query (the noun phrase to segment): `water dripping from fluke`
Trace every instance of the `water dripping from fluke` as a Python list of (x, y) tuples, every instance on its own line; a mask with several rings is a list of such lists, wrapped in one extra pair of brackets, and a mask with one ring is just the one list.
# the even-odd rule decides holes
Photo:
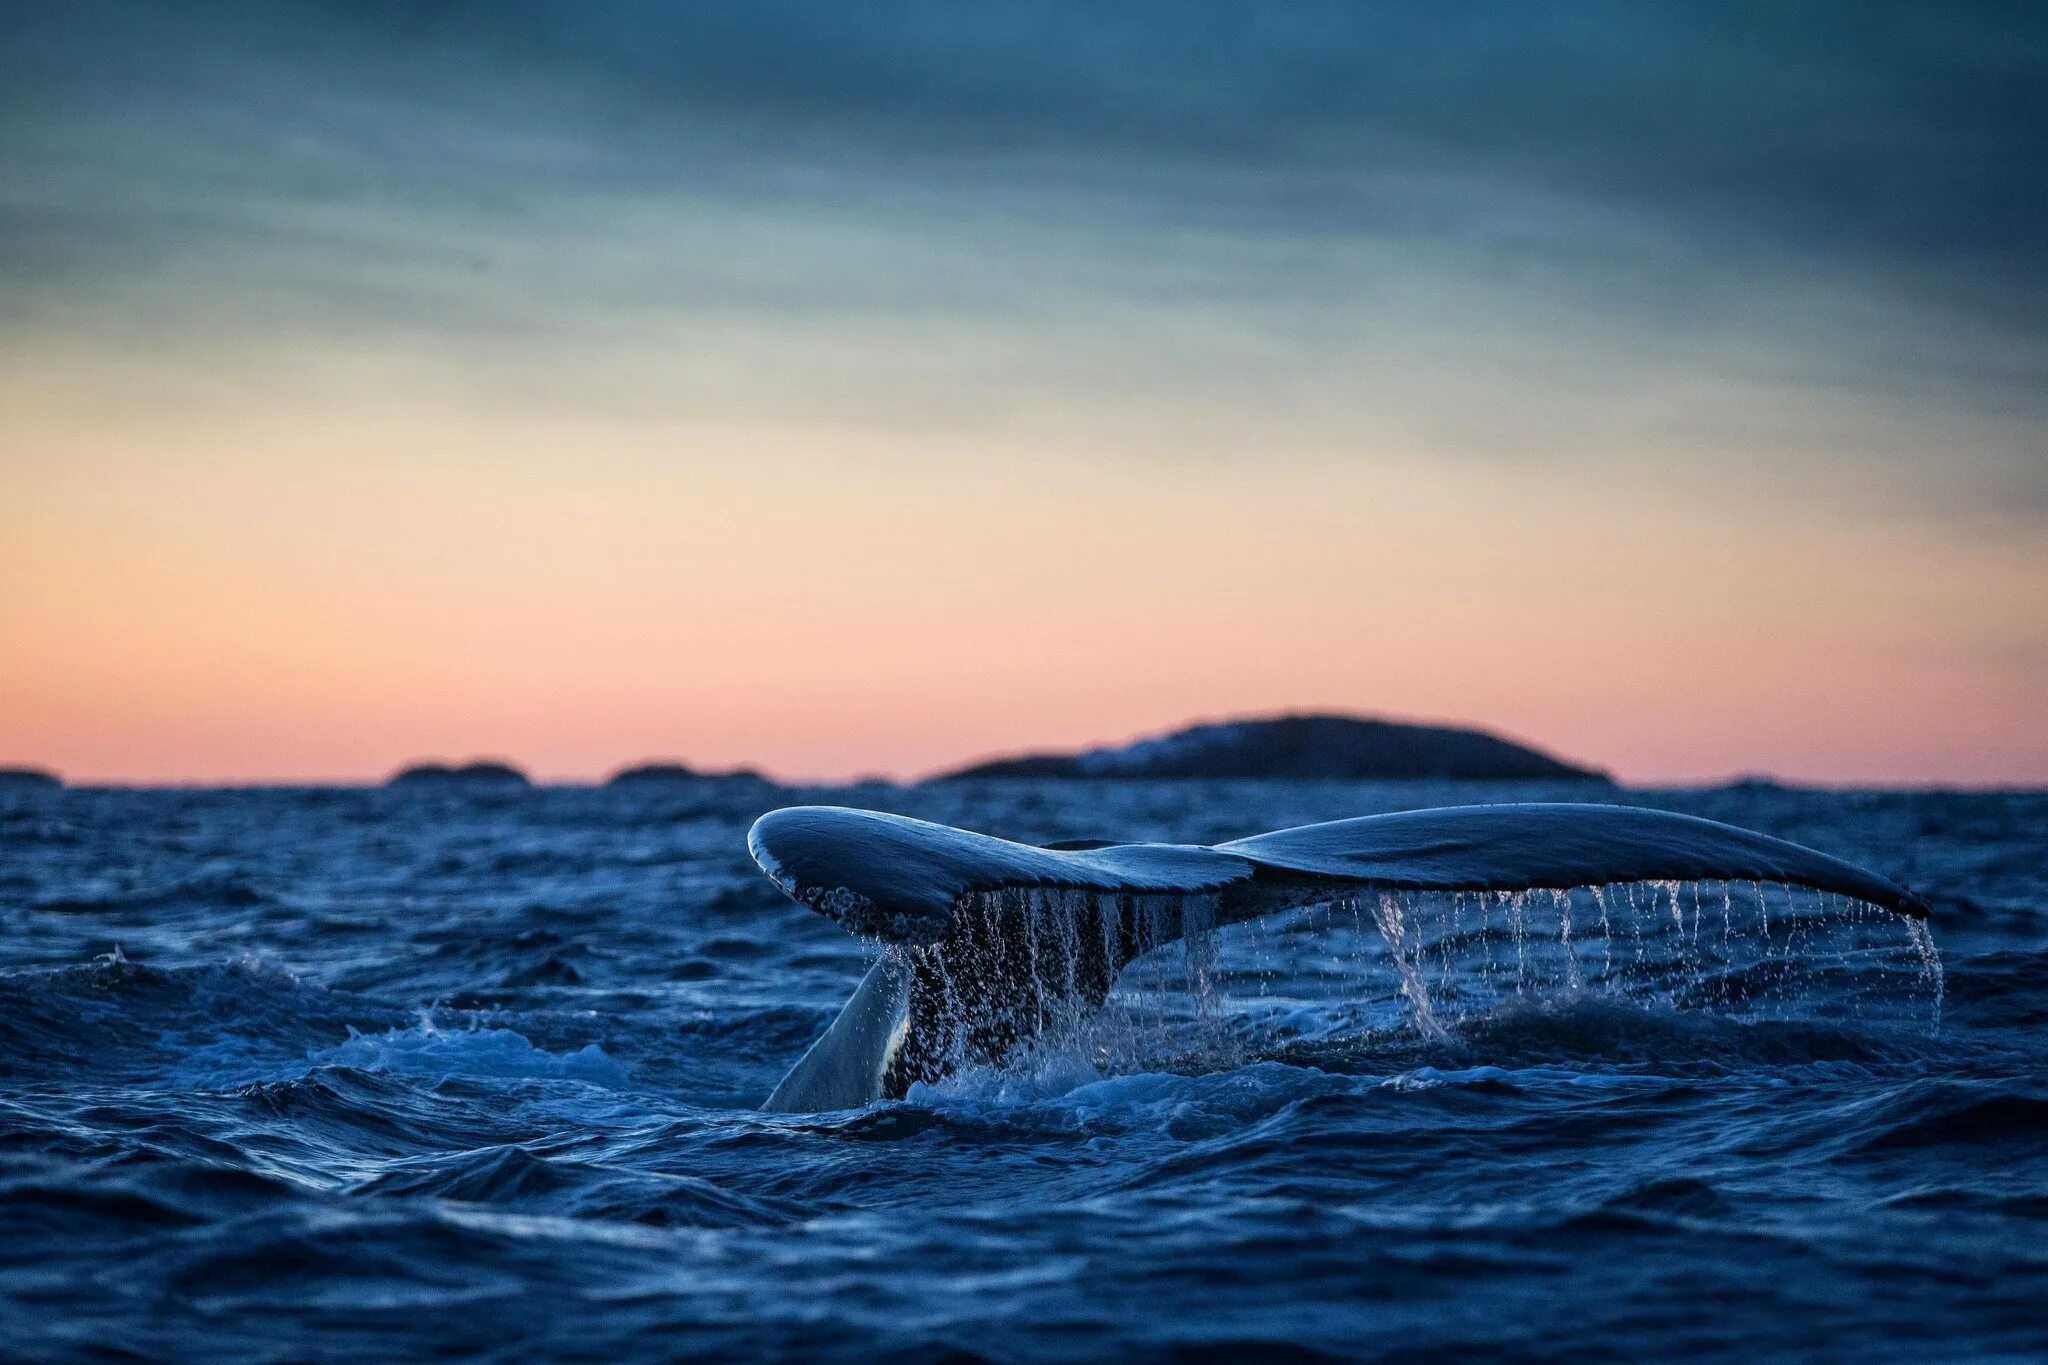
[[(895, 949), (913, 965), (910, 1044), (896, 1058), (901, 1089), (967, 1072), (1066, 1077), (1150, 1070), (1215, 1070), (1296, 1048), (1406, 1030), (1428, 1048), (1458, 1044), (1464, 1028), (1508, 1010), (1632, 1008), (1710, 1014), (1744, 1022), (1920, 1020), (1938, 1030), (1942, 995), (1941, 961), (1925, 925), (1852, 900), (1785, 888), (1746, 894), (1728, 886), (1658, 883), (1499, 893), (1384, 892), (1308, 902), (1260, 919), (1218, 926), (1216, 897), (1133, 896), (1054, 889), (1005, 890), (975, 902), (963, 919), (977, 929), (939, 948)], [(1005, 947), (1000, 924), (1029, 926)], [(1715, 932), (1703, 930), (1708, 905), (1721, 907)]]

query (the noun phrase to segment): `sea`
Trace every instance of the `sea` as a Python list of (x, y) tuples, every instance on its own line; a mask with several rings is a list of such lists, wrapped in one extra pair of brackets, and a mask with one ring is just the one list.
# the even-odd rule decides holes
[[(785, 1359), (1008, 1360), (2028, 1360), (2048, 1352), (2048, 792), (1797, 790), (1760, 782), (1698, 790), (1415, 784), (1012, 782), (804, 789), (710, 779), (611, 786), (7, 791), (0, 798), (0, 1351), (15, 1360)], [(1708, 816), (1801, 842), (1890, 874), (1933, 903), (1930, 946), (1894, 916), (1770, 886), (1629, 886), (1573, 895), (1406, 897), (1303, 910), (1166, 946), (1133, 966), (1102, 1014), (1021, 1053), (847, 1112), (762, 1113), (760, 1102), (834, 1016), (879, 951), (776, 892), (747, 857), (749, 823), (775, 806), (819, 802), (896, 811), (1030, 842), (1086, 838), (1211, 842), (1317, 820), (1426, 806), (1531, 799), (1613, 800)]]

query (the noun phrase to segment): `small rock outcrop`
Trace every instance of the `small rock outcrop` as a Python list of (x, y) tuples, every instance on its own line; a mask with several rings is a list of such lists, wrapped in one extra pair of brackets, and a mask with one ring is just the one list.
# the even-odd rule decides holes
[(392, 776), (386, 785), (399, 786), (446, 784), (470, 784), (490, 786), (528, 786), (531, 782), (524, 772), (502, 761), (482, 760), (457, 765), (435, 762), (424, 762), (407, 766)]
[(621, 769), (606, 781), (607, 786), (633, 785), (672, 782), (709, 781), (766, 781), (762, 774), (750, 767), (725, 770), (699, 770), (677, 761), (650, 761)]

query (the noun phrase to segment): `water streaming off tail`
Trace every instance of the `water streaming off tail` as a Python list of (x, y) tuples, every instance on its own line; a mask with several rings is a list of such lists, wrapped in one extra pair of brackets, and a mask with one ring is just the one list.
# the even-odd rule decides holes
[(1010, 1065), (1049, 1055), (1087, 1054), (1092, 1063), (1116, 1070), (1134, 1055), (1130, 1046), (1158, 1030), (1102, 1007), (1120, 980), (1143, 974), (1149, 994), (1200, 1020), (1214, 1016), (1215, 895), (1140, 895), (1051, 888), (1014, 888), (966, 896), (955, 907), (952, 933), (939, 945), (896, 948), (911, 971), (910, 1026), (893, 1066), (901, 1081), (933, 1080), (966, 1068)]
[(1080, 1059), (1103, 1073), (1158, 1066), (1216, 1068), (1291, 1045), (1411, 1031), (1428, 1041), (1448, 1041), (1463, 1025), (1519, 1003), (1593, 1001), (1757, 1019), (1900, 1024), (1938, 1030), (1942, 996), (1941, 964), (1925, 924), (1844, 897), (1774, 884), (1658, 882), (1519, 892), (1354, 892), (1219, 928), (1217, 899), (1018, 889), (974, 898), (961, 908), (968, 932), (929, 959), (949, 1067)]

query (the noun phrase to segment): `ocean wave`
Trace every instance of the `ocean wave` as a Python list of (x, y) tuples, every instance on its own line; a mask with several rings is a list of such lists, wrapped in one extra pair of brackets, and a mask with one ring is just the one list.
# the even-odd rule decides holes
[(1931, 1147), (1960, 1147), (1984, 1151), (2005, 1148), (2048, 1165), (2048, 1092), (2030, 1084), (1939, 1081), (1891, 1097), (1865, 1120), (1851, 1150), (1864, 1155), (1908, 1152)]
[(257, 957), (197, 967), (160, 968), (128, 960), (116, 952), (86, 965), (0, 972), (0, 1074), (22, 1081), (75, 1081), (90, 1075), (104, 1078), (172, 1075), (201, 1086), (237, 1084), (359, 1023), (379, 1026), (402, 1015), (387, 1006), (307, 984), (279, 965)]
[(429, 1016), (404, 1029), (394, 1028), (369, 1036), (351, 1027), (346, 1042), (308, 1053), (313, 1063), (440, 1079), (455, 1077), (568, 1080), (615, 1088), (629, 1084), (628, 1072), (594, 1042), (566, 1054), (551, 1054), (535, 1047), (526, 1037), (510, 1029), (476, 1025), (450, 1030), (438, 1027)]
[[(1213, 999), (1194, 998), (1185, 959), (1143, 964), (1094, 1030), (865, 1108), (802, 1116), (757, 1110), (778, 1077), (827, 1025), (866, 965), (862, 946), (780, 898), (747, 867), (743, 836), (760, 798), (539, 789), (493, 804), (376, 792), (65, 792), (0, 830), (0, 1290), (17, 1356), (268, 1359), (279, 1355), (930, 1356), (1192, 1355), (1220, 1351), (1546, 1356), (2024, 1354), (2039, 1338), (2048, 1130), (2037, 1033), (2048, 1017), (2048, 798), (1759, 791), (1653, 794), (1653, 799), (1873, 860), (1933, 894), (1949, 992), (1939, 1032), (1927, 1017), (1914, 957), (1894, 952), (1866, 972), (1785, 937), (1774, 892), (1768, 956), (1731, 959), (1718, 898), (1683, 897), (1682, 942), (1666, 895), (1645, 900), (1644, 938), (1582, 939), (1599, 903), (1574, 905), (1579, 990), (1555, 925), (1531, 916), (1520, 940), (1452, 905), (1422, 973), (1439, 1031), (1418, 1029), (1400, 970), (1370, 916), (1344, 945), (1271, 927), (1218, 958)], [(1513, 798), (1510, 792), (1320, 785), (875, 788), (831, 796), (1032, 839), (1107, 833), (1206, 843), (1257, 829), (1432, 801)]]
[(243, 910), (267, 904), (273, 897), (245, 874), (234, 870), (215, 870), (168, 885), (85, 894), (63, 894), (48, 896), (33, 902), (30, 908), (44, 912), (77, 915), (117, 915), (166, 910)]
[(539, 1154), (518, 1145), (486, 1147), (451, 1157), (418, 1158), (396, 1163), (350, 1191), (360, 1196), (446, 1199), (582, 1218), (595, 1218), (659, 1227), (722, 1229), (783, 1226), (812, 1216), (816, 1211), (796, 1201), (740, 1195), (705, 1179), (671, 1173), (609, 1167), (601, 1164)]

